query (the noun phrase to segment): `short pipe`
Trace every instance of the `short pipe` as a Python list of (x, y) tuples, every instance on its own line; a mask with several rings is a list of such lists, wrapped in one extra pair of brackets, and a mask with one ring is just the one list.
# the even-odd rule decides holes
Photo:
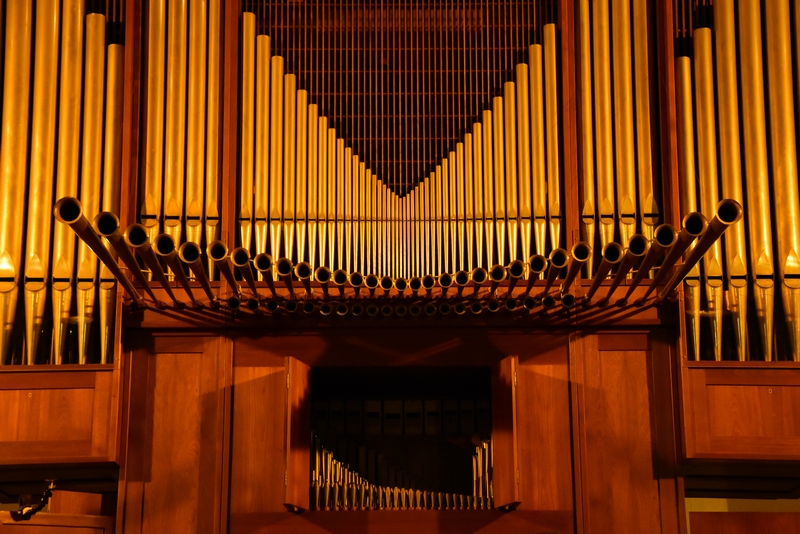
[(387, 276), (383, 276), (380, 280), (380, 286), (384, 292), (384, 296), (389, 296), (390, 292), (393, 287), (394, 283), (391, 277)]
[(294, 268), (294, 274), (303, 285), (307, 296), (309, 297), (313, 296), (311, 285), (311, 278), (314, 272), (311, 266), (308, 262), (299, 262)]
[(217, 305), (216, 297), (213, 292), (204, 266), (202, 260), (200, 247), (195, 243), (187, 242), (179, 247), (178, 252), (179, 257), (189, 268), (194, 275), (195, 279), (199, 282), (202, 288), (212, 305)]
[(207, 248), (207, 253), (228, 283), (234, 294), (241, 295), (241, 289), (234, 276), (232, 267), (232, 263), (228, 253), (227, 245), (222, 240), (217, 240), (210, 243)]
[(626, 278), (630, 271), (642, 257), (646, 256), (649, 245), (647, 238), (641, 234), (634, 234), (629, 240), (627, 248), (623, 257), (618, 266), (617, 272), (610, 285), (604, 298), (599, 301), (599, 306), (605, 306), (618, 287)]
[(679, 234), (673, 226), (669, 224), (663, 224), (655, 229), (654, 238), (639, 268), (630, 283), (624, 297), (617, 302), (618, 305), (625, 305), (630, 297), (641, 282), (649, 273), (661, 257), (665, 254), (669, 254), (672, 248), (678, 241)]
[(147, 227), (138, 223), (134, 223), (127, 228), (124, 236), (125, 242), (141, 256), (155, 278), (157, 279), (173, 302), (177, 305), (182, 305), (174, 295), (165, 274), (149, 240)]
[(252, 270), (249, 251), (243, 247), (238, 247), (231, 252), (230, 256), (233, 264), (241, 274), (243, 279), (245, 280), (254, 297), (259, 298), (258, 292), (256, 287), (255, 278)]
[(567, 274), (561, 285), (561, 293), (564, 294), (569, 292), (571, 286), (584, 264), (588, 261), (591, 256), (592, 248), (585, 242), (578, 242), (571, 249), (567, 267)]
[(523, 278), (525, 271), (525, 263), (520, 260), (512, 260), (506, 268), (508, 275), (509, 283), (506, 296), (510, 297), (518, 281)]
[(339, 270), (334, 271), (332, 278), (334, 283), (338, 288), (340, 297), (344, 297), (345, 293), (346, 284), (348, 280), (348, 275), (346, 271), (342, 269), (337, 269)]
[(327, 299), (329, 295), (328, 292), (328, 288), (332, 275), (330, 269), (324, 266), (319, 266), (315, 271), (314, 278), (320, 285), (321, 290), (323, 291), (323, 296)]
[(473, 295), (477, 295), (479, 291), (481, 286), (487, 281), (488, 277), (488, 272), (484, 268), (480, 267), (476, 267), (470, 274), (470, 278), (473, 284)]
[(545, 287), (542, 292), (542, 295), (547, 294), (564, 267), (566, 267), (568, 262), (568, 253), (563, 249), (557, 248), (551, 251), (549, 259), (549, 265), (547, 279)]
[(507, 270), (505, 266), (498, 264), (492, 266), (489, 272), (489, 276), (491, 283), (489, 294), (492, 296), (494, 296), (499, 283), (505, 280), (507, 276)]
[(276, 269), (278, 276), (283, 282), (287, 289), (291, 298), (294, 298), (294, 291), (292, 281), (292, 275), (294, 268), (292, 261), (288, 258), (280, 258), (276, 263), (274, 268)]
[(439, 275), (438, 279), (438, 283), (441, 288), (441, 298), (445, 298), (449, 290), (453, 283), (453, 276), (446, 272)]
[(174, 274), (175, 278), (181, 286), (187, 295), (194, 308), (202, 307), (201, 303), (196, 300), (193, 293), (188, 279), (183, 269), (183, 265), (177, 253), (174, 238), (168, 234), (160, 234), (154, 240), (153, 247), (157, 255), (163, 258)]
[(528, 262), (528, 278), (524, 295), (529, 295), (535, 283), (546, 269), (548, 264), (545, 256), (537, 254), (529, 257)]
[[(115, 250), (118, 256), (123, 262), (134, 278), (151, 298), (154, 302), (159, 303), (146, 277), (142, 271), (131, 250), (125, 242), (124, 237), (120, 230), (120, 223), (118, 218), (115, 214), (105, 211), (98, 214), (94, 220), (94, 225), (100, 236), (105, 237)], [(63, 222), (63, 219), (59, 218), (57, 213), (58, 220)]]
[(583, 304), (587, 305), (602, 283), (607, 277), (613, 267), (621, 262), (624, 255), (624, 251), (622, 246), (615, 242), (609, 242), (603, 247), (601, 255), (602, 259), (598, 268), (595, 272), (592, 284), (584, 297)]

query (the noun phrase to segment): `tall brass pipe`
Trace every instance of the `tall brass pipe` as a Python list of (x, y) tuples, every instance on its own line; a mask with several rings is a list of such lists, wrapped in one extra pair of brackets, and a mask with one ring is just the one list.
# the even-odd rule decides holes
[(716, 215), (709, 224), (708, 229), (700, 239), (685, 262), (666, 284), (664, 288), (659, 294), (658, 298), (659, 302), (663, 301), (675, 288), (691, 270), (694, 266), (719, 239), (724, 232), (742, 218), (743, 210), (740, 203), (732, 199), (724, 199), (718, 203)]
[(800, 222), (800, 197), (798, 193), (798, 182), (792, 65), (789, 1), (785, 0), (776, 0), (764, 3), (766, 26), (767, 61), (769, 116), (774, 194), (778, 200), (775, 204), (775, 218), (777, 225), (778, 257), (777, 262), (785, 315), (794, 361), (800, 361)]
[(622, 261), (624, 254), (622, 246), (615, 242), (611, 242), (603, 247), (601, 261), (595, 274), (591, 285), (584, 297), (583, 304), (585, 306), (589, 305), (593, 296), (599, 288), (602, 283), (607, 277), (614, 265), (618, 264)]
[(506, 213), (508, 232), (508, 248), (511, 261), (516, 260), (519, 235), (519, 201), (518, 190), (517, 157), (520, 151), (517, 150), (516, 91), (516, 86), (514, 82), (505, 82), (504, 87), (504, 109), (505, 143)]
[[(727, 267), (728, 297), (729, 311), (733, 317), (736, 349), (739, 361), (744, 361), (748, 358), (747, 341), (747, 267), (745, 225), (744, 221), (731, 227), (725, 236), (725, 262)], [(715, 43), (718, 105), (724, 110), (738, 109), (738, 88), (734, 0), (718, 0), (714, 7), (714, 25), (716, 32)], [(739, 123), (739, 113), (723, 112), (719, 114), (719, 132), (720, 166), (722, 181), (722, 192), (725, 198), (730, 198), (743, 203), (743, 189), (741, 171)]]
[[(371, 170), (367, 168), (365, 178), (365, 263), (364, 272), (372, 272), (373, 266), (374, 245), (373, 240), (374, 230), (373, 232), (374, 217), (373, 213), (374, 207), (374, 193), (373, 178)], [(420, 184), (420, 189), (424, 184), (424, 182)]]
[[(243, 145), (243, 150), (250, 150), (251, 146), (255, 156), (254, 177), (255, 204), (254, 215), (255, 239), (255, 254), (266, 253), (270, 233), (269, 226), (270, 212), (269, 195), (270, 173), (270, 100), (271, 44), (270, 36), (265, 35), (257, 35), (255, 39), (255, 113), (254, 117), (255, 127), (255, 140), (253, 145)], [(243, 142), (250, 139), (243, 137)], [(244, 129), (245, 118), (242, 119)]]
[(332, 265), (326, 260), (327, 246), (327, 164), (328, 160), (327, 153), (328, 123), (327, 117), (320, 117), (318, 125), (318, 151), (317, 200), (319, 255), (319, 266)]
[(597, 206), (600, 222), (599, 227), (602, 246), (613, 241), (615, 229), (614, 162), (611, 93), (611, 72), (608, 0), (595, 0), (592, 6), (593, 10), (594, 94), (595, 103), (596, 145)]
[(550, 23), (543, 26), (544, 56), (545, 106), (545, 113), (547, 153), (547, 179), (548, 219), (550, 231), (550, 239), (552, 248), (560, 247), (561, 237), (561, 211), (560, 194), (561, 188), (559, 166), (559, 144), (558, 87), (559, 71), (557, 63), (557, 56), (556, 31), (555, 24)]
[[(482, 154), (483, 150), (482, 131), (482, 126), (480, 122), (473, 123), (472, 133), (473, 145), (473, 175), (475, 239), (475, 252), (477, 260), (477, 267), (483, 266), (484, 237), (484, 191), (483, 168), (483, 161)], [(428, 246), (426, 241), (425, 245), (426, 255)]]
[(174, 238), (169, 234), (165, 233), (157, 236), (153, 244), (154, 249), (156, 254), (164, 258), (167, 265), (172, 271), (176, 279), (186, 293), (194, 308), (202, 306), (195, 298), (188, 279), (183, 271), (183, 267), (176, 250)]
[(235, 278), (232, 267), (232, 263), (229, 255), (227, 246), (221, 239), (208, 244), (207, 249), (207, 253), (214, 263), (216, 267), (226, 280), (233, 294), (237, 296), (241, 296), (241, 289)]
[[(218, 238), (217, 229), (220, 215), (219, 200), (219, 174), (220, 154), (219, 131), (221, 110), (220, 101), (220, 56), (222, 27), (221, 22), (221, 0), (208, 0), (207, 79), (206, 87), (207, 95), (207, 105), (206, 109), (207, 117), (205, 133), (206, 138), (205, 185), (205, 207), (204, 211), (206, 242), (210, 243)], [(213, 261), (208, 257), (208, 278), (213, 278)]]
[(662, 224), (654, 231), (654, 238), (647, 251), (638, 270), (629, 285), (625, 296), (617, 302), (618, 305), (624, 306), (634, 291), (660, 258), (666, 253), (668, 253), (678, 240), (678, 233), (672, 225), (666, 224)]
[(65, 197), (58, 200), (54, 207), (54, 215), (56, 220), (66, 225), (96, 254), (98, 259), (110, 270), (137, 305), (144, 306), (144, 301), (138, 292), (120, 269), (115, 260), (96, 233), (83, 213), (81, 203), (74, 197)]
[(246, 12), (242, 14), (241, 91), (241, 144), (242, 148), (239, 162), (240, 166), (239, 214), (238, 219), (241, 244), (249, 249), (252, 237), (253, 215), (253, 191), (255, 176), (254, 158), (256, 150), (255, 145), (256, 122), (258, 118), (256, 114), (256, 18), (254, 13)]
[(148, 234), (148, 229), (143, 225), (138, 223), (134, 223), (127, 228), (124, 234), (125, 243), (140, 255), (150, 270), (152, 275), (162, 286), (165, 291), (176, 306), (181, 306), (180, 302), (175, 296), (171, 288), (164, 272), (152, 247)]
[(544, 106), (544, 85), (543, 78), (544, 66), (542, 45), (536, 44), (529, 47), (531, 137), (532, 141), (531, 150), (533, 223), (533, 229), (536, 254), (544, 255), (546, 247), (547, 223), (547, 181)]
[(217, 300), (211, 288), (209, 280), (202, 262), (200, 247), (195, 243), (191, 242), (187, 242), (179, 247), (178, 254), (180, 258), (189, 268), (194, 275), (196, 280), (200, 283), (202, 288), (209, 300), (212, 306), (218, 305)]
[(187, 137), (186, 150), (186, 192), (185, 199), (186, 241), (197, 243), (201, 241), (202, 233), (203, 203), (204, 184), (206, 101), (206, 61), (207, 39), (207, 15), (208, 7), (205, 0), (195, 0), (189, 7), (188, 98), (187, 102), (186, 133)]
[(120, 225), (119, 220), (115, 214), (111, 212), (104, 211), (99, 213), (94, 220), (94, 225), (99, 235), (105, 238), (110, 243), (117, 255), (123, 262), (128, 270), (151, 298), (156, 305), (159, 305), (159, 301), (152, 290), (146, 276), (142, 271), (132, 252), (125, 242), (124, 237), (120, 231)]
[[(337, 253), (336, 264), (338, 268), (342, 269), (345, 267), (344, 256), (344, 235), (345, 229), (344, 218), (345, 212), (344, 208), (345, 204), (344, 200), (345, 184), (345, 169), (350, 167), (346, 163), (346, 153), (344, 139), (337, 137), (336, 142), (335, 188), (336, 194), (334, 195), (336, 220), (336, 249)], [(385, 215), (388, 215), (388, 201), (385, 210)], [(329, 217), (330, 215), (330, 203), (329, 205)], [(384, 219), (388, 221), (388, 216)]]
[[(435, 220), (435, 232), (432, 224), (432, 231), (434, 234), (436, 245), (436, 270), (443, 271), (447, 270), (445, 263), (447, 256), (446, 243), (446, 229), (443, 228), (444, 219), (443, 218), (444, 202), (443, 195), (444, 189), (442, 185), (442, 165), (437, 165), (433, 179), (434, 185), (431, 189), (433, 196), (432, 216)], [(446, 166), (444, 171), (446, 174)]]
[(740, 0), (738, 17), (740, 48), (743, 143), (748, 209), (747, 219), (750, 250), (749, 262), (751, 271), (754, 275), (754, 302), (764, 360), (770, 361), (773, 355), (774, 293), (774, 259), (770, 201), (771, 195), (765, 193), (771, 190), (769, 184), (764, 93), (764, 78), (762, 52), (761, 17), (761, 3), (757, 0)]
[(317, 242), (317, 222), (318, 212), (317, 205), (319, 197), (318, 190), (318, 126), (319, 122), (318, 111), (318, 107), (315, 103), (308, 106), (307, 147), (308, 154), (307, 175), (307, 201), (306, 210), (308, 225), (307, 236), (308, 234), (308, 245), (309, 251), (308, 260), (312, 268), (312, 273), (316, 265), (321, 265), (316, 262)]
[[(148, 4), (147, 39), (146, 113), (144, 143), (144, 195), (141, 208), (141, 219), (147, 228), (151, 239), (160, 233), (159, 227), (162, 217), (163, 169), (164, 150), (165, 82), (165, 61), (167, 0), (154, 0)], [(80, 96), (73, 105), (80, 107)]]
[(494, 217), (496, 229), (497, 257), (500, 264), (505, 264), (505, 253), (507, 240), (506, 231), (506, 220), (507, 215), (506, 208), (506, 178), (504, 161), (505, 151), (504, 108), (504, 101), (502, 97), (494, 97), (492, 101), (493, 107), (492, 114), (493, 122), (494, 160), (494, 194), (495, 200)]
[(255, 277), (252, 270), (250, 258), (250, 254), (247, 248), (243, 247), (239, 247), (230, 252), (230, 257), (234, 266), (241, 274), (255, 298), (260, 298), (255, 282)]
[[(529, 70), (527, 64), (521, 63), (516, 66), (516, 75), (517, 141), (516, 153), (518, 157), (518, 206), (520, 241), (522, 258), (526, 259), (531, 255), (532, 233), (531, 218), (532, 214), (531, 203), (531, 171), (530, 148), (531, 144), (530, 129)], [(526, 268), (524, 276), (527, 277), (529, 273)]]
[[(644, 256), (648, 250), (648, 242), (646, 237), (641, 234), (634, 234), (630, 239), (624, 256), (621, 261), (616, 274), (605, 296), (597, 303), (601, 306), (605, 306), (613, 295), (617, 288), (627, 276), (638, 260)], [(643, 265), (638, 272), (646, 272)], [(618, 305), (622, 303), (618, 300)]]
[(571, 285), (584, 264), (588, 261), (591, 256), (591, 248), (586, 242), (579, 242), (572, 246), (570, 253), (567, 268), (567, 273), (561, 287), (561, 293), (564, 294), (568, 292)]
[(484, 110), (482, 114), (483, 123), (482, 127), (483, 145), (482, 155), (483, 163), (484, 215), (484, 229), (486, 237), (486, 255), (487, 261), (486, 266), (488, 267), (494, 264), (494, 252), (495, 242), (494, 238), (495, 214), (494, 172), (493, 151), (493, 132), (492, 111), (488, 110)]
[[(33, 114), (31, 128), (31, 143), (27, 230), (24, 277), (26, 360), (29, 365), (34, 363), (39, 344), (45, 312), (46, 296), (46, 286), (45, 282), (50, 260), (49, 247), (52, 225), (51, 210), (54, 180), (54, 158), (56, 113), (57, 79), (52, 74), (56, 69), (58, 57), (59, 5), (55, 0), (45, 0), (37, 3), (33, 95)], [(4, 221), (4, 223), (19, 226), (21, 221)], [(0, 363), (4, 355), (0, 352)]]
[(369, 204), (368, 201), (368, 176), (365, 162), (361, 161), (359, 169), (359, 223), (358, 221), (359, 230), (358, 269), (363, 273), (367, 267), (366, 260), (368, 252), (367, 241), (367, 212)]
[[(98, 14), (88, 14), (86, 18), (86, 33), (84, 83), (82, 140), (81, 161), (81, 202), (85, 211), (91, 215), (100, 211), (100, 203), (103, 148), (103, 121), (105, 49), (105, 16)], [(78, 358), (80, 363), (85, 363), (87, 355), (90, 327), (93, 321), (95, 302), (97, 270), (97, 260), (85, 243), (78, 246), (77, 272)]]
[[(82, 87), (84, 15), (86, 4), (83, 0), (64, 0), (61, 21), (61, 47), (59, 91), (59, 110), (57, 143), (56, 198), (76, 197), (78, 193), (78, 180)], [(75, 242), (73, 232), (65, 225), (56, 225), (53, 232), (52, 273), (53, 362), (57, 364), (62, 364), (68, 322), (70, 318), (70, 307), (73, 285)], [(0, 363), (4, 359), (6, 344), (0, 339)], [(14, 57), (24, 58), (28, 56), (15, 54)], [(0, 311), (6, 307), (0, 304)], [(6, 69), (10, 66), (6, 60)]]
[(457, 143), (456, 148), (456, 196), (457, 200), (456, 213), (458, 232), (458, 263), (454, 270), (465, 268), (465, 252), (468, 246), (471, 255), (472, 245), (466, 243), (465, 224), (465, 164), (464, 143)]
[(540, 295), (541, 296), (546, 295), (560, 274), (564, 267), (566, 267), (568, 263), (568, 254), (566, 250), (560, 248), (556, 248), (551, 251), (549, 258), (549, 267), (545, 287)]
[[(188, 1), (172, 1), (168, 3), (167, 32), (167, 77), (166, 100), (166, 132), (164, 156), (164, 231), (172, 236), (177, 243), (181, 243), (181, 233), (184, 205), (186, 132), (187, 24)], [(252, 164), (250, 170), (250, 195), (252, 198)], [(151, 236), (150, 240), (155, 244), (155, 237)], [(250, 113), (250, 124), (252, 125), (252, 113)]]
[[(284, 155), (283, 142), (283, 121), (284, 57), (274, 55), (271, 59), (270, 90), (270, 121), (269, 144), (270, 148), (269, 157), (270, 166), (269, 177), (269, 206), (270, 252), (273, 257), (280, 257), (281, 249), (283, 202), (283, 159)], [(273, 276), (277, 276), (274, 269)]]
[(528, 268), (529, 272), (527, 276), (527, 283), (524, 295), (528, 295), (534, 286), (536, 280), (538, 280), (547, 267), (547, 258), (541, 255), (536, 254), (529, 257), (528, 262)]
[(258, 253), (253, 260), (253, 264), (262, 279), (265, 280), (274, 299), (278, 296), (274, 286), (273, 265), (273, 261), (271, 255), (264, 253)]
[(475, 231), (475, 202), (476, 194), (475, 189), (474, 166), (473, 138), (472, 134), (468, 133), (464, 137), (464, 178), (465, 208), (466, 234), (465, 238), (466, 244), (466, 263), (462, 267), (469, 272), (473, 269), (474, 261), (476, 236)]
[[(579, 97), (580, 185), (580, 209), (582, 233), (583, 240), (589, 243), (595, 243), (596, 217), (595, 202), (593, 112), (592, 89), (592, 54), (590, 0), (579, 0), (579, 47), (580, 53), (578, 57), (579, 65)], [(593, 261), (588, 261), (587, 266), (587, 276), (592, 277)]]
[(332, 128), (328, 128), (327, 153), (328, 158), (327, 169), (327, 217), (328, 239), (328, 250), (329, 264), (332, 269), (335, 269), (336, 263), (335, 253), (336, 247), (336, 194), (338, 187), (336, 179), (337, 173), (337, 158), (336, 131)]
[[(353, 159), (358, 157), (354, 155), (351, 147), (345, 147), (344, 165), (345, 169), (344, 178), (344, 187), (339, 191), (344, 193), (343, 205), (344, 233), (344, 257), (343, 266), (348, 273), (352, 273), (352, 238), (353, 216)], [(356, 162), (356, 169), (358, 165)]]
[(450, 245), (450, 263), (448, 271), (454, 271), (458, 269), (457, 264), (457, 250), (462, 247), (458, 241), (457, 234), (458, 197), (456, 181), (457, 181), (456, 159), (457, 157), (455, 152), (451, 151), (447, 160), (448, 166), (448, 193), (449, 203), (448, 218)]
[(294, 256), (296, 203), (298, 199), (296, 195), (296, 145), (297, 115), (297, 92), (296, 88), (297, 80), (295, 74), (285, 74), (284, 79), (284, 115), (283, 146), (284, 150), (283, 167), (283, 199), (282, 216), (284, 236), (284, 255), (291, 260)]

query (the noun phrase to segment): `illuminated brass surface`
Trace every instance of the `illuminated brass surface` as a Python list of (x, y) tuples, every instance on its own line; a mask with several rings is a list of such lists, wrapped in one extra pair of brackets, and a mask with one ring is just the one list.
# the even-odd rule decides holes
[(297, 256), (298, 262), (306, 262), (306, 242), (307, 220), (308, 186), (308, 92), (304, 90), (298, 90), (296, 96), (296, 161), (295, 165), (296, 181), (295, 218), (297, 246)]
[(271, 43), (270, 37), (265, 35), (257, 35), (256, 40), (256, 52), (255, 65), (256, 71), (255, 94), (255, 137), (253, 149), (254, 153), (254, 181), (255, 203), (254, 216), (255, 238), (255, 250), (257, 254), (266, 252), (269, 234), (270, 207), (269, 203), (270, 161), (270, 84)]
[[(590, 11), (590, 0), (579, 0), (579, 7), (579, 86), (579, 103), (580, 193), (581, 197), (579, 206), (581, 218), (583, 240), (591, 244), (595, 243), (596, 214), (595, 205), (593, 111), (592, 90), (592, 53)], [(586, 268), (588, 277), (592, 277), (592, 261), (588, 261)]]
[(558, 82), (559, 74), (556, 56), (556, 34), (555, 24), (546, 24), (543, 29), (544, 51), (545, 113), (547, 153), (547, 183), (548, 217), (551, 247), (554, 249), (560, 246), (561, 238), (561, 212), (560, 193), (561, 189), (559, 165), (559, 149)]
[[(149, 3), (146, 35), (148, 40), (147, 48), (146, 107), (144, 161), (144, 196), (141, 207), (141, 219), (153, 238), (160, 232), (159, 226), (162, 218), (163, 167), (164, 151), (165, 81), (166, 8), (167, 0), (154, 0)], [(81, 101), (79, 96), (76, 105)]]
[(308, 151), (307, 182), (307, 205), (306, 209), (308, 225), (308, 241), (309, 251), (308, 260), (312, 269), (312, 274), (318, 264), (316, 260), (318, 237), (317, 232), (318, 222), (319, 182), (318, 177), (319, 173), (318, 146), (319, 148), (318, 130), (319, 120), (317, 104), (309, 104), (308, 109), (307, 143)]
[(475, 238), (476, 255), (478, 267), (484, 265), (483, 261), (484, 241), (484, 199), (483, 160), (482, 156), (483, 150), (482, 125), (479, 121), (473, 124), (472, 134), (473, 144), (473, 175)]
[[(205, 223), (206, 242), (211, 242), (218, 238), (218, 229), (220, 213), (219, 202), (219, 180), (220, 152), (219, 133), (221, 109), (220, 102), (220, 74), (221, 8), (221, 0), (207, 0), (208, 4), (207, 55), (207, 81), (206, 85), (207, 99), (206, 141), (205, 182), (205, 209), (204, 213)], [(213, 278), (213, 261), (208, 258), (208, 270), (209, 278)]]
[(596, 143), (597, 210), (599, 214), (601, 246), (614, 240), (616, 214), (615, 209), (614, 182), (613, 126), (611, 112), (611, 71), (608, 0), (596, 0), (593, 4), (593, 34), (594, 84)]
[(296, 89), (297, 79), (294, 74), (285, 74), (284, 79), (284, 91), (283, 108), (284, 112), (283, 145), (283, 196), (282, 215), (284, 238), (284, 255), (291, 260), (294, 256), (295, 224), (295, 212), (297, 197), (295, 193), (296, 189), (296, 141), (297, 119), (297, 93)]
[[(464, 136), (463, 150), (464, 168), (465, 213), (466, 229), (466, 263), (461, 266), (469, 272), (474, 268), (473, 259), (475, 252), (476, 237), (475, 236), (475, 197), (476, 199), (473, 159), (473, 138), (472, 134), (468, 133)], [(419, 275), (422, 270), (418, 268), (415, 274)]]
[(492, 148), (492, 111), (488, 110), (484, 110), (482, 114), (482, 125), (483, 147), (482, 153), (483, 165), (484, 209), (484, 229), (486, 237), (485, 245), (486, 249), (486, 261), (485, 265), (488, 267), (494, 264), (494, 245), (495, 204), (494, 187), (494, 168)]
[(508, 231), (507, 236), (510, 260), (517, 260), (517, 250), (519, 227), (519, 208), (517, 162), (518, 152), (517, 148), (516, 97), (516, 85), (512, 82), (505, 82), (504, 87), (504, 94), (505, 160), (505, 181), (506, 215)]
[(193, 0), (189, 7), (188, 94), (186, 124), (186, 188), (185, 201), (186, 241), (201, 242), (204, 194), (205, 168), (206, 82), (207, 16), (208, 7), (205, 0)]
[[(274, 111), (270, 114), (269, 151), (270, 170), (269, 187), (269, 201), (270, 253), (273, 257), (279, 257), (282, 233), (283, 196), (283, 159), (284, 155), (283, 146), (283, 115), (281, 111), (284, 107), (283, 99), (284, 83), (284, 59), (280, 56), (273, 56), (271, 60), (270, 83), (270, 109)], [(273, 277), (277, 276), (273, 271)]]
[(531, 45), (529, 49), (531, 136), (532, 140), (531, 151), (532, 198), (534, 234), (536, 254), (544, 255), (546, 247), (547, 221), (547, 195), (546, 182), (547, 176), (545, 150), (544, 90), (543, 81), (543, 53), (541, 45)]

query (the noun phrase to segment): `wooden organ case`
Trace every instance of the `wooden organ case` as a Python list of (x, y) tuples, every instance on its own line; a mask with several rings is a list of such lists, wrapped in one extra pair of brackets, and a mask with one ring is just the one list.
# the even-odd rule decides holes
[[(800, 105), (800, 5), (790, 0), (402, 0), (3, 0), (2, 4), (3, 109), (0, 142), (0, 409), (0, 533), (5, 532), (332, 532), (506, 533), (713, 532), (714, 516), (687, 511), (686, 498), (800, 498), (800, 233), (795, 119)], [(797, 513), (738, 518), (723, 514), (741, 532), (800, 529)], [(46, 510), (25, 518), (23, 511), (52, 481), (56, 482)]]

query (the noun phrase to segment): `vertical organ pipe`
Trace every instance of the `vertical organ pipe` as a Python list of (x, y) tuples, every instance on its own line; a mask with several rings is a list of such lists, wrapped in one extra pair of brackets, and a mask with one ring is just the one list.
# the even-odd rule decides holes
[(558, 77), (559, 71), (557, 67), (556, 52), (555, 24), (548, 24), (543, 27), (544, 47), (545, 112), (547, 159), (547, 182), (548, 216), (551, 245), (553, 249), (559, 247), (561, 239), (561, 219), (559, 155), (558, 110)]
[(162, 201), (164, 140), (165, 82), (166, 5), (166, 0), (150, 0), (148, 8), (147, 39), (146, 114), (145, 136), (144, 195), (141, 214), (142, 223), (147, 227), (152, 240), (160, 233), (159, 227), (162, 214)]
[(529, 47), (530, 81), (531, 148), (532, 199), (535, 246), (536, 254), (543, 255), (546, 248), (547, 220), (547, 204), (545, 142), (544, 99), (543, 74), (543, 54), (541, 45), (536, 44)]
[(613, 136), (611, 110), (611, 96), (609, 27), (608, 0), (596, 0), (593, 5), (594, 96), (595, 102), (597, 201), (600, 223), (599, 227), (602, 247), (614, 240), (615, 220), (614, 174)]
[[(581, 202), (579, 206), (584, 240), (594, 246), (596, 223), (594, 169), (592, 76), (592, 58), (590, 0), (579, 0), (579, 7), (579, 118), (580, 151), (580, 184)], [(592, 278), (592, 260), (587, 262), (587, 276)]]
[(271, 60), (271, 41), (268, 35), (257, 35), (256, 40), (256, 54), (255, 65), (256, 71), (255, 94), (255, 144), (254, 148), (255, 158), (255, 182), (254, 186), (255, 196), (254, 224), (255, 228), (255, 254), (266, 253), (269, 236), (269, 228), (270, 208), (269, 203), (270, 157), (270, 82)]
[[(293, 74), (285, 74), (284, 79), (284, 98), (283, 111), (284, 115), (283, 144), (283, 202), (282, 215), (284, 235), (284, 256), (291, 260), (294, 256), (295, 225), (296, 185), (296, 159), (297, 93), (296, 89), (297, 77)], [(280, 113), (280, 108), (274, 108), (272, 113)]]
[(205, 156), (204, 152), (206, 116), (206, 60), (207, 38), (207, 5), (205, 0), (192, 0), (189, 9), (189, 50), (188, 93), (186, 124), (186, 190), (184, 206), (186, 223), (186, 241), (200, 243), (202, 234), (203, 200), (205, 174)]
[[(205, 207), (204, 211), (206, 242), (211, 242), (217, 239), (217, 227), (219, 223), (219, 174), (220, 152), (219, 137), (220, 111), (220, 70), (221, 0), (207, 0), (208, 4), (207, 75), (207, 104), (206, 108), (207, 118), (205, 132), (206, 139), (205, 144), (206, 155), (205, 168)], [(208, 278), (213, 278), (214, 261), (208, 258)]]
[(506, 197), (506, 213), (508, 229), (508, 247), (511, 261), (517, 259), (518, 232), (519, 228), (518, 219), (519, 213), (517, 162), (518, 152), (517, 148), (516, 93), (516, 87), (514, 82), (505, 82), (504, 91), (505, 157)]
[(327, 117), (320, 117), (318, 125), (318, 155), (317, 160), (318, 166), (317, 185), (317, 201), (319, 256), (319, 266), (326, 266), (332, 264), (327, 262), (327, 185), (327, 165), (328, 161), (327, 150), (328, 122)]
[[(273, 56), (271, 60), (270, 89), (270, 128), (269, 137), (270, 147), (269, 158), (270, 162), (269, 199), (270, 255), (275, 258), (281, 258), (281, 251), (280, 247), (282, 230), (283, 192), (283, 118), (284, 58), (280, 56)], [(273, 268), (273, 278), (277, 280), (277, 273)]]
[(254, 158), (255, 146), (256, 94), (256, 18), (254, 13), (244, 12), (242, 16), (242, 38), (241, 59), (242, 63), (241, 80), (241, 140), (240, 171), (239, 226), (241, 245), (249, 250), (252, 236), (253, 216)]
[(483, 161), (484, 212), (484, 229), (486, 237), (485, 247), (486, 249), (486, 267), (491, 267), (494, 263), (494, 224), (495, 218), (494, 169), (492, 147), (492, 111), (488, 110), (484, 110), (482, 115), (483, 119), (482, 127), (483, 143), (482, 157)]
[[(475, 238), (476, 255), (477, 261), (476, 266), (479, 267), (483, 265), (484, 235), (484, 219), (485, 215), (484, 208), (483, 158), (482, 157), (483, 150), (482, 131), (482, 126), (480, 122), (473, 123), (472, 135), (473, 145), (473, 154), (474, 204)], [(427, 242), (425, 248), (427, 256)]]
[(317, 204), (319, 196), (318, 191), (318, 129), (319, 121), (317, 104), (310, 104), (308, 107), (308, 120), (307, 135), (308, 155), (307, 178), (307, 206), (306, 210), (308, 225), (307, 231), (308, 235), (309, 254), (308, 256), (312, 271), (322, 263), (316, 263), (317, 239), (317, 221), (318, 213)]
[(296, 177), (296, 196), (295, 213), (296, 223), (297, 257), (298, 263), (306, 261), (306, 251), (305, 246), (306, 242), (307, 222), (308, 182), (308, 91), (299, 89), (296, 96), (296, 147), (295, 151), (296, 157), (295, 167)]
[[(531, 254), (531, 246), (533, 237), (531, 231), (531, 173), (530, 146), (531, 140), (530, 133), (529, 66), (523, 63), (516, 66), (516, 81), (517, 135), (518, 177), (518, 186), (519, 226), (521, 250), (521, 257), (527, 259)], [(525, 268), (525, 278), (529, 276), (529, 271)]]
[[(473, 135), (468, 133), (464, 137), (464, 184), (465, 198), (466, 242), (467, 247), (466, 252), (466, 264), (461, 267), (471, 272), (473, 268), (473, 260), (475, 244), (475, 200), (473, 154)], [(421, 275), (419, 268), (415, 275)]]

